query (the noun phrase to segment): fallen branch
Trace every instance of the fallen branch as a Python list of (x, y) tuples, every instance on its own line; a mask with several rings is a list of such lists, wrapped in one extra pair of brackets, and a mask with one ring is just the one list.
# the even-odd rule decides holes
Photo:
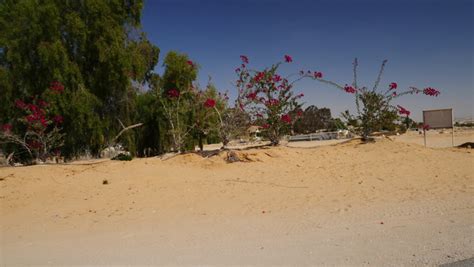
[(119, 132), (117, 136), (115, 136), (114, 140), (113, 138), (113, 143), (115, 143), (120, 136), (125, 132), (131, 129), (142, 126), (143, 124), (144, 123), (139, 123), (125, 127), (123, 123), (119, 120), (119, 122), (121, 125), (123, 129)]

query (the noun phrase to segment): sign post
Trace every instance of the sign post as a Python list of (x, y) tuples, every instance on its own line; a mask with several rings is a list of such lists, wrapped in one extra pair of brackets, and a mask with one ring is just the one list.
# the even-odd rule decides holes
[(447, 109), (427, 110), (423, 110), (423, 120), (424, 128), (423, 126), (424, 140), (424, 144), (426, 148), (426, 127), (429, 127), (431, 129), (448, 128), (452, 128), (452, 146), (454, 146), (454, 132), (453, 115), (453, 111), (452, 107)]

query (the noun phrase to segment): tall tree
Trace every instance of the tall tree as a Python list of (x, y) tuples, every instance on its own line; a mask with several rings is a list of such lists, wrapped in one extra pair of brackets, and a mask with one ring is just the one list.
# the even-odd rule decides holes
[[(17, 98), (22, 99), (43, 94), (53, 81), (60, 81), (65, 88), (63, 111), (65, 123), (66, 143), (65, 150), (70, 153), (90, 150), (89, 144), (93, 142), (93, 136), (87, 133), (93, 131), (98, 132), (101, 142), (96, 148), (104, 144), (120, 130), (119, 119), (125, 123), (131, 122), (135, 107), (136, 85), (145, 84), (151, 76), (153, 68), (158, 62), (159, 49), (148, 41), (145, 35), (140, 29), (140, 20), (143, 0), (93, 0), (73, 1), (51, 0), (38, 1), (34, 0), (0, 0), (0, 88), (1, 99), (0, 106), (0, 122), (11, 120), (13, 115), (8, 111), (13, 105), (13, 100)], [(89, 101), (90, 115), (82, 116), (81, 99)], [(122, 137), (126, 143), (132, 143), (130, 139), (133, 135), (129, 134)], [(80, 126), (73, 128), (74, 120), (84, 120)], [(74, 141), (90, 138), (78, 144)]]

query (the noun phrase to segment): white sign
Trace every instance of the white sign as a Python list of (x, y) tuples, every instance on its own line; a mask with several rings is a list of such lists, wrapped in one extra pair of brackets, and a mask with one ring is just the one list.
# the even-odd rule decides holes
[(453, 112), (452, 108), (448, 109), (428, 110), (423, 111), (423, 124), (429, 126), (430, 129), (445, 128), (453, 128)]

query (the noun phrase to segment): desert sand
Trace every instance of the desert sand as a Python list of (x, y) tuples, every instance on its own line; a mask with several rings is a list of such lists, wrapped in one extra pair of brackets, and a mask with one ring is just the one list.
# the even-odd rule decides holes
[(470, 149), (448, 148), (426, 148), (421, 145), (383, 138), (369, 144), (360, 144), (359, 140), (311, 148), (281, 146), (273, 148), (251, 149), (237, 152), (245, 162), (225, 163), (224, 154), (205, 159), (195, 154), (181, 155), (164, 160), (159, 158), (134, 159), (131, 163), (105, 160), (70, 164), (0, 168), (1, 237), (0, 252), (0, 265), (244, 265), (417, 266), (431, 266), (474, 257), (474, 156)]

